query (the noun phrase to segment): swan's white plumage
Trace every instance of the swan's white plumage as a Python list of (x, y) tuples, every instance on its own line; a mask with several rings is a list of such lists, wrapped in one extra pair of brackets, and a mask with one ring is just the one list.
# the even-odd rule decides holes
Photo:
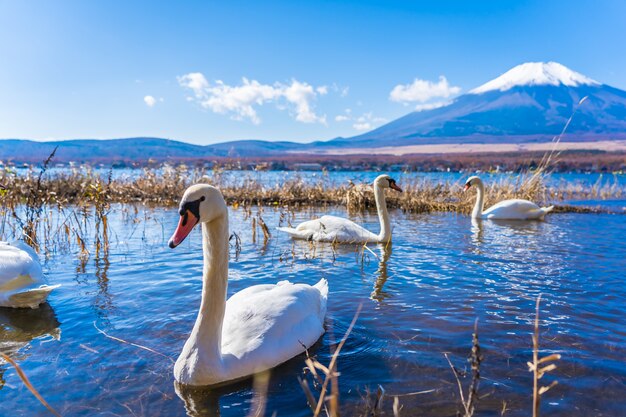
[(482, 212), (482, 218), (487, 219), (516, 220), (542, 220), (553, 208), (553, 206), (545, 207), (540, 207), (536, 204), (530, 201), (521, 199), (511, 199), (502, 201), (490, 207), (490, 208)]
[(553, 206), (545, 207), (541, 207), (530, 201), (522, 199), (515, 199), (505, 200), (497, 203), (484, 211), (484, 185), (481, 179), (475, 175), (466, 180), (465, 189), (466, 190), (475, 185), (477, 189), (477, 198), (472, 213), (472, 218), (477, 219), (510, 220), (543, 220), (546, 214), (553, 210)]
[[(186, 191), (181, 204), (181, 212), (186, 220), (189, 216), (186, 207), (197, 207), (196, 217), (202, 225), (203, 237), (204, 265), (202, 301), (194, 327), (174, 367), (174, 376), (179, 383), (196, 386), (209, 386), (235, 381), (272, 368), (292, 358), (311, 346), (323, 335), (329, 284), (323, 278), (316, 285), (294, 284), (284, 280), (275, 284), (254, 285), (234, 294), (226, 301), (228, 270), (228, 212), (221, 193), (216, 188), (206, 185), (195, 185)], [(180, 221), (185, 232), (176, 231), (169, 243), (174, 248), (191, 230), (186, 221)]]
[(279, 227), (278, 230), (288, 233), (293, 238), (325, 242), (348, 243), (386, 243), (391, 241), (391, 229), (384, 191), (385, 188), (391, 188), (401, 192), (402, 190), (397, 186), (395, 181), (387, 175), (380, 175), (374, 180), (373, 185), (374, 192), (381, 230), (379, 234), (375, 234), (348, 219), (327, 215), (320, 218), (303, 222), (294, 228), (290, 227)]
[(45, 301), (49, 293), (60, 285), (51, 286), (47, 285), (36, 252), (30, 247), (22, 242), (0, 242), (0, 306), (5, 307), (25, 307), (36, 308)]
[(348, 219), (328, 215), (319, 218), (303, 222), (295, 228), (283, 227), (279, 227), (278, 230), (288, 233), (294, 238), (324, 242), (378, 242), (380, 237)]
[(222, 337), (222, 353), (225, 367), (228, 371), (227, 380), (236, 379), (272, 368), (303, 352), (304, 348), (312, 346), (324, 332), (323, 324), (326, 311), (328, 288), (326, 280), (323, 279), (314, 286), (303, 284), (293, 284), (287, 281), (282, 281), (275, 285), (269, 284), (252, 286), (233, 295), (227, 302)]

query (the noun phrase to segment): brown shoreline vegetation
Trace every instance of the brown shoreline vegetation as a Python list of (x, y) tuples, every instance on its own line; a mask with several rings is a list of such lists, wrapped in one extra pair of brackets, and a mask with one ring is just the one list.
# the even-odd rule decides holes
[[(327, 171), (406, 170), (424, 172), (471, 170), (491, 171), (499, 169), (503, 171), (524, 172), (537, 167), (546, 152), (540, 151), (501, 151), (503, 152), (409, 154), (397, 155), (368, 153), (344, 155), (295, 153), (278, 155), (269, 154), (252, 157), (246, 156), (199, 158), (147, 158), (143, 160), (129, 159), (91, 158), (87, 160), (77, 160), (72, 163), (96, 166), (104, 165), (119, 168), (159, 168), (163, 163), (178, 164), (185, 164), (193, 168), (220, 167), (231, 169), (297, 170), (303, 164), (314, 164)], [(626, 172), (626, 152), (620, 151), (588, 150), (561, 150), (557, 159), (552, 161), (551, 169), (555, 172)], [(19, 161), (10, 158), (5, 161), (9, 166), (15, 164), (39, 164), (42, 158), (33, 156)], [(53, 163), (69, 167), (70, 160), (64, 159), (61, 148)]]
[[(73, 170), (52, 175), (39, 174), (32, 169), (21, 176), (6, 170), (0, 174), (0, 203), (4, 209), (13, 209), (20, 205), (35, 206), (98, 206), (104, 197), (107, 203), (133, 204), (138, 203), (154, 206), (176, 206), (185, 188), (196, 182), (210, 183), (220, 188), (228, 204), (240, 206), (260, 205), (295, 208), (338, 205), (346, 205), (351, 210), (362, 210), (375, 206), (370, 185), (349, 183), (339, 185), (321, 178), (315, 182), (307, 182), (300, 178), (269, 186), (251, 178), (244, 179), (242, 186), (234, 186), (224, 179), (221, 170), (190, 169), (182, 165), (158, 170), (146, 168), (137, 177), (114, 179), (110, 176), (101, 176), (87, 169)], [(529, 199), (539, 204), (557, 204), (557, 211), (588, 211), (577, 206), (559, 205), (560, 202), (571, 200), (601, 200), (622, 198), (625, 191), (617, 182), (597, 184), (587, 189), (573, 184), (546, 185), (546, 172), (538, 170), (531, 174), (513, 175), (487, 184), (485, 205), (488, 206), (502, 199), (517, 198)], [(388, 207), (416, 213), (442, 211), (447, 212), (470, 213), (476, 197), (472, 192), (464, 193), (462, 182), (437, 182), (426, 179), (415, 179), (401, 184), (404, 194), (388, 193), (387, 198)]]

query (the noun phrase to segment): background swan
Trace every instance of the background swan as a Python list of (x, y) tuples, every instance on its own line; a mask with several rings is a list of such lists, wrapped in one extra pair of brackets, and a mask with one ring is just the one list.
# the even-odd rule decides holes
[(221, 192), (212, 186), (200, 184), (187, 188), (180, 204), (180, 222), (169, 242), (171, 248), (178, 246), (198, 223), (202, 223), (204, 261), (202, 297), (200, 308), (194, 327), (175, 365), (174, 374), (177, 381), (183, 384), (199, 386), (218, 384), (243, 378), (276, 366), (301, 353), (316, 342), (324, 332), (323, 323), (326, 311), (328, 288), (327, 280), (323, 279), (313, 286), (282, 281), (277, 284), (255, 285), (238, 292), (226, 301), (228, 270), (228, 211)]
[(381, 229), (379, 234), (375, 234), (348, 219), (339, 217), (326, 215), (320, 218), (304, 222), (300, 224), (295, 228), (287, 227), (279, 227), (278, 230), (283, 231), (291, 235), (293, 238), (329, 242), (358, 243), (376, 242), (381, 243), (386, 243), (391, 241), (391, 228), (385, 198), (384, 189), (389, 188), (402, 192), (402, 189), (396, 185), (396, 181), (388, 175), (380, 175), (375, 179), (373, 183), (375, 198)]
[(37, 254), (31, 247), (20, 241), (10, 243), (0, 241), (0, 307), (24, 307), (37, 308), (41, 303), (45, 302), (49, 293), (60, 285), (49, 286), (44, 278)]
[(522, 199), (513, 199), (501, 201), (484, 211), (484, 185), (481, 179), (476, 176), (472, 176), (465, 183), (464, 191), (468, 190), (471, 186), (476, 186), (477, 190), (477, 197), (475, 205), (472, 212), (472, 218), (477, 219), (525, 220), (543, 220), (546, 214), (553, 210), (553, 206), (545, 207), (541, 207), (530, 201)]

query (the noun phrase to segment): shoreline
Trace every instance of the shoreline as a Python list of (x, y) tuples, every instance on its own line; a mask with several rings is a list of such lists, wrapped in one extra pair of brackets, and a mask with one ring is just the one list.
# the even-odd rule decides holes
[(610, 140), (593, 142), (569, 142), (561, 141), (555, 146), (554, 142), (531, 143), (472, 143), (438, 144), (408, 145), (404, 146), (373, 148), (350, 148), (335, 150), (322, 151), (318, 153), (310, 153), (310, 155), (326, 155), (330, 156), (355, 155), (366, 155), (366, 154), (399, 156), (412, 155), (453, 154), (475, 154), (529, 152), (545, 152), (553, 150), (560, 151), (587, 151), (616, 152), (626, 152), (626, 140)]

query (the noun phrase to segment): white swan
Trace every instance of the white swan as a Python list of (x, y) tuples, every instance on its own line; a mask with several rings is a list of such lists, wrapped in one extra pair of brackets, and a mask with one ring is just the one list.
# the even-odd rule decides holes
[(546, 214), (553, 210), (554, 206), (544, 207), (540, 207), (531, 201), (520, 199), (503, 200), (484, 211), (484, 186), (482, 180), (476, 176), (472, 176), (465, 183), (464, 191), (468, 190), (471, 186), (476, 186), (477, 190), (477, 199), (472, 212), (472, 218), (477, 219), (524, 220), (543, 220)]
[(36, 252), (26, 244), (18, 241), (12, 243), (0, 241), (0, 307), (25, 307), (36, 308), (45, 301), (51, 291), (61, 285), (48, 286), (46, 282)]
[(303, 352), (315, 343), (324, 332), (323, 324), (326, 311), (328, 288), (327, 280), (323, 279), (313, 286), (282, 281), (277, 284), (254, 285), (236, 293), (226, 301), (228, 273), (228, 213), (226, 204), (221, 193), (217, 188), (204, 184), (197, 184), (187, 189), (180, 203), (180, 221), (168, 244), (172, 249), (181, 243), (197, 223), (202, 223), (204, 262), (202, 296), (199, 313), (192, 331), (174, 367), (174, 376), (179, 383), (196, 386), (214, 385), (241, 379), (276, 366)]
[(347, 219), (339, 217), (326, 215), (320, 218), (304, 222), (300, 224), (295, 228), (287, 227), (279, 227), (278, 230), (288, 233), (292, 238), (326, 242), (349, 243), (366, 243), (370, 242), (383, 243), (387, 243), (391, 241), (391, 228), (385, 198), (384, 189), (389, 188), (401, 192), (403, 191), (389, 175), (380, 175), (375, 179), (373, 183), (375, 198), (381, 229), (379, 234), (375, 234)]

